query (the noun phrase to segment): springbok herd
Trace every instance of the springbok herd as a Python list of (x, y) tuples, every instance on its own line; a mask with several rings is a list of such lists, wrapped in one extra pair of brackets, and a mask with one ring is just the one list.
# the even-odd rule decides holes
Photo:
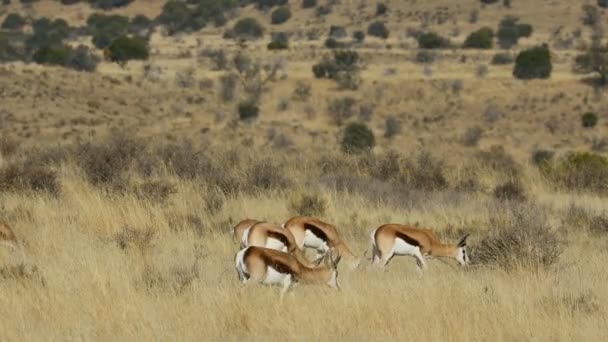
[[(281, 299), (294, 282), (313, 284), (326, 284), (332, 288), (339, 289), (337, 265), (342, 258), (346, 260), (351, 271), (359, 266), (362, 259), (355, 254), (340, 237), (336, 227), (313, 217), (298, 216), (290, 219), (280, 227), (270, 223), (249, 219), (242, 220), (233, 229), (234, 239), (240, 242), (241, 250), (236, 253), (235, 264), (240, 281), (244, 284), (257, 283), (282, 285)], [(372, 231), (370, 235), (370, 244), (372, 255), (372, 264), (384, 267), (394, 255), (407, 255), (415, 257), (420, 275), (426, 268), (425, 257), (443, 257), (454, 258), (461, 266), (465, 266), (469, 260), (466, 247), (467, 234), (455, 244), (442, 243), (432, 230), (397, 224), (385, 224)], [(0, 222), (0, 244), (17, 249), (20, 244), (11, 228), (7, 224)], [(317, 259), (311, 262), (304, 255), (304, 247), (317, 250)]]
[[(336, 227), (313, 217), (296, 216), (290, 219), (280, 227), (270, 223), (249, 219), (242, 220), (234, 227), (233, 232), (235, 241), (240, 241), (240, 248), (235, 257), (235, 264), (240, 281), (244, 284), (257, 283), (282, 285), (281, 299), (294, 282), (313, 284), (324, 284), (339, 290), (337, 265), (342, 258), (346, 259), (351, 270), (357, 268), (361, 261), (340, 237)], [(385, 224), (372, 231), (370, 235), (370, 244), (372, 255), (372, 264), (384, 267), (394, 255), (407, 255), (415, 257), (420, 275), (426, 268), (425, 257), (443, 257), (454, 258), (461, 266), (465, 266), (469, 260), (466, 247), (467, 234), (455, 244), (447, 244), (440, 241), (433, 231), (406, 225), (394, 224)], [(303, 251), (305, 247), (317, 250), (317, 259), (311, 262), (305, 258)]]

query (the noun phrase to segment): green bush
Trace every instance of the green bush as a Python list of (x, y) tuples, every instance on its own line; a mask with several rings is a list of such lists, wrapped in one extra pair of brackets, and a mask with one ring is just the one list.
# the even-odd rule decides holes
[(279, 50), (288, 49), (289, 47), (289, 40), (287, 34), (283, 33), (275, 34), (272, 40), (267, 46), (268, 50)]
[(19, 60), (23, 59), (24, 57), (23, 53), (20, 50), (17, 43), (14, 40), (8, 33), (0, 32), (0, 62), (7, 62)]
[(57, 19), (53, 21), (47, 18), (41, 18), (34, 21), (32, 25), (34, 33), (26, 41), (26, 47), (29, 52), (33, 52), (42, 47), (53, 45), (61, 45), (63, 40), (67, 37), (70, 31), (70, 28), (66, 21), (62, 19)]
[(235, 37), (241, 38), (254, 39), (258, 39), (262, 37), (264, 33), (264, 27), (254, 18), (247, 17), (237, 21), (234, 26), (232, 32)]
[(353, 39), (359, 43), (363, 42), (365, 38), (365, 34), (363, 31), (359, 30), (358, 30), (353, 33)]
[(380, 16), (384, 15), (388, 12), (388, 8), (386, 4), (382, 3), (378, 3), (376, 7), (376, 16)]
[(363, 123), (351, 123), (347, 125), (344, 131), (342, 140), (341, 144), (342, 146), (342, 150), (347, 153), (359, 153), (365, 151), (370, 150), (374, 147), (375, 143), (375, 138), (373, 132)]
[(552, 68), (551, 55), (548, 47), (545, 45), (525, 50), (519, 53), (516, 59), (513, 74), (517, 79), (532, 79), (536, 78), (545, 79), (551, 77)]
[(149, 48), (146, 40), (138, 37), (129, 37), (123, 36), (116, 39), (108, 46), (109, 58), (111, 61), (122, 65), (126, 64), (130, 60), (146, 60), (149, 56)]
[(324, 60), (314, 65), (312, 70), (316, 78), (324, 78), (335, 79), (340, 72), (356, 72), (359, 68), (359, 55), (356, 51), (344, 50), (336, 50), (333, 55), (333, 60), (325, 57)]
[(271, 22), (274, 26), (275, 25), (281, 24), (287, 22), (291, 17), (291, 12), (288, 6), (281, 6), (273, 11), (271, 14)]
[(598, 118), (596, 114), (592, 112), (587, 112), (581, 116), (581, 123), (584, 128), (591, 128), (595, 127), (598, 121)]
[(56, 65), (63, 66), (67, 64), (71, 55), (71, 50), (69, 46), (65, 45), (50, 45), (41, 48), (34, 53), (33, 58), (34, 62), (38, 64), (52, 65)]
[(317, 0), (303, 0), (302, 3), (302, 8), (306, 9), (308, 8), (312, 8), (317, 6)]
[(376, 22), (371, 23), (368, 27), (367, 31), (368, 35), (378, 37), (383, 39), (387, 39), (388, 38), (390, 33), (388, 29), (384, 23), (380, 21), (376, 21)]
[(106, 10), (110, 10), (114, 8), (127, 6), (129, 4), (134, 0), (89, 0), (89, 3), (90, 1), (92, 7), (101, 9)]
[(203, 28), (209, 23), (213, 22), (217, 27), (226, 24), (226, 18), (225, 13), (239, 4), (235, 1), (229, 0), (199, 0), (195, 1), (191, 0), (186, 2), (174, 0), (166, 2), (160, 14), (156, 19), (156, 22), (164, 26), (170, 36), (179, 32), (186, 32), (197, 31)]
[(449, 48), (451, 44), (449, 40), (433, 32), (423, 33), (423, 34), (419, 35), (417, 40), (418, 42), (419, 48), (426, 49), (436, 49)]
[(510, 64), (514, 62), (514, 58), (513, 57), (510, 53), (504, 52), (499, 52), (494, 55), (491, 61), (491, 64), (496, 65), (505, 65)]
[(262, 9), (271, 8), (277, 6), (283, 6), (288, 4), (288, 0), (251, 0), (250, 2), (254, 3), (258, 9)]
[(541, 171), (543, 175), (557, 186), (565, 189), (577, 191), (588, 191), (600, 193), (606, 193), (608, 190), (608, 160), (603, 156), (596, 154), (584, 152), (572, 153), (556, 161), (549, 163), (541, 164)]
[(249, 120), (253, 120), (257, 118), (259, 113), (259, 108), (255, 102), (251, 101), (244, 101), (240, 103), (239, 102), (238, 108), (239, 118), (242, 120), (248, 121)]
[(494, 33), (492, 29), (487, 27), (485, 27), (471, 33), (466, 39), (463, 46), (465, 48), (487, 49), (491, 49), (493, 46)]
[(93, 13), (87, 20), (87, 24), (88, 30), (92, 37), (92, 41), (96, 48), (103, 49), (110, 45), (114, 39), (125, 35), (128, 33), (130, 26), (129, 18), (125, 16), (115, 15), (108, 15)]
[(18, 14), (16, 13), (12, 13), (8, 15), (7, 15), (1, 26), (2, 29), (16, 30), (20, 30), (24, 26), (26, 22), (25, 19)]
[(533, 30), (531, 25), (527, 24), (522, 24), (518, 23), (519, 19), (511, 16), (507, 16), (501, 20), (498, 30), (497, 34), (499, 45), (503, 48), (510, 48), (518, 44), (519, 39), (523, 37), (530, 37)]

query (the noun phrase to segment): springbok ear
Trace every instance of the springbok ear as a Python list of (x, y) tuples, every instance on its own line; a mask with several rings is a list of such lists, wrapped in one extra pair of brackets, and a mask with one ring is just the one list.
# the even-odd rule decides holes
[(468, 237), (470, 234), (468, 233), (462, 237), (459, 241), (457, 245), (459, 247), (465, 247), (466, 245), (466, 241)]

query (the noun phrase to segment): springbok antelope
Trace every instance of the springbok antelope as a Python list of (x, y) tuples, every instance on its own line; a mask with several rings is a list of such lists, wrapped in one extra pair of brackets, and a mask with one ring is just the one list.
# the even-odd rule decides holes
[(243, 249), (236, 254), (235, 259), (235, 264), (240, 281), (244, 284), (257, 283), (261, 283), (269, 285), (278, 284), (282, 284), (281, 300), (289, 288), (294, 282), (299, 282), (309, 284), (325, 284), (332, 288), (339, 289), (337, 266), (340, 260), (339, 254), (332, 249), (321, 261), (324, 263), (318, 267), (308, 267), (300, 262), (293, 256), (287, 253), (267, 248), (251, 246)]
[(322, 221), (313, 217), (297, 216), (289, 219), (282, 227), (292, 233), (299, 247), (302, 249), (306, 247), (315, 249), (318, 253), (317, 257), (323, 256), (330, 248), (334, 248), (342, 258), (348, 259), (351, 269), (355, 269), (360, 263), (361, 259), (354, 254), (352, 252), (344, 241), (340, 237), (335, 226)]
[(249, 228), (256, 224), (262, 222), (257, 220), (251, 219), (244, 219), (238, 223), (233, 229), (233, 237), (236, 242), (240, 242), (242, 239), (243, 233)]
[(316, 263), (311, 263), (305, 256), (302, 249), (298, 245), (293, 235), (290, 231), (266, 222), (259, 222), (244, 230), (241, 241), (241, 248), (252, 246), (263, 247), (286, 252), (293, 255), (299, 262), (308, 267), (314, 267)]
[(394, 255), (407, 255), (416, 257), (417, 266), (420, 273), (427, 268), (424, 256), (454, 258), (461, 266), (465, 266), (469, 260), (466, 248), (466, 240), (469, 235), (468, 233), (460, 239), (457, 244), (446, 244), (441, 242), (438, 238), (431, 230), (412, 227), (413, 226), (394, 224), (385, 224), (371, 232), (372, 262), (374, 264), (384, 266), (389, 262)]

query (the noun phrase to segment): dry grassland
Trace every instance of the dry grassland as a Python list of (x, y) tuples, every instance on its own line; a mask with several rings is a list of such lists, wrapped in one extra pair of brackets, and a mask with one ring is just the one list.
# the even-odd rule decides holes
[[(16, 248), (0, 245), (0, 341), (99, 340), (340, 340), (369, 341), (414, 339), (438, 341), (608, 341), (608, 203), (602, 178), (584, 189), (552, 182), (530, 158), (539, 150), (553, 151), (556, 161), (573, 151), (590, 151), (605, 156), (608, 149), (608, 100), (605, 89), (593, 89), (570, 71), (577, 46), (553, 50), (553, 74), (549, 80), (519, 81), (512, 78), (512, 65), (489, 65), (498, 48), (486, 51), (453, 49), (440, 51), (438, 60), (426, 67), (415, 61), (416, 43), (406, 33), (408, 28), (426, 27), (460, 42), (475, 28), (496, 25), (507, 13), (534, 24), (533, 37), (521, 40), (518, 48), (555, 40), (554, 31), (561, 26), (566, 35), (580, 28), (583, 42), (590, 30), (580, 25), (580, 3), (571, 1), (513, 1), (513, 8), (479, 5), (479, 1), (385, 1), (391, 10), (385, 19), (392, 35), (386, 42), (369, 37), (358, 50), (364, 64), (360, 89), (341, 92), (333, 81), (315, 79), (310, 68), (330, 51), (321, 47), (331, 24), (344, 25), (350, 33), (374, 20), (375, 2), (342, 0), (323, 21), (311, 11), (295, 11), (292, 19), (278, 28), (269, 26), (269, 16), (250, 7), (239, 10), (227, 25), (244, 16), (256, 16), (272, 30), (294, 32), (289, 51), (267, 52), (268, 39), (249, 43), (242, 51), (256, 60), (283, 64), (278, 77), (266, 87), (260, 102), (260, 115), (254, 122), (239, 121), (236, 108), (243, 91), (237, 88), (234, 100), (222, 101), (221, 77), (228, 71), (213, 69), (213, 61), (200, 52), (221, 49), (231, 57), (241, 49), (237, 43), (220, 38), (224, 28), (209, 28), (192, 34), (167, 37), (157, 33), (151, 37), (152, 55), (147, 63), (131, 62), (124, 68), (103, 61), (94, 74), (18, 62), (0, 65), (0, 219), (11, 226), (22, 244)], [(240, 286), (232, 259), (239, 248), (230, 236), (232, 226), (245, 217), (282, 223), (293, 215), (309, 212), (337, 225), (345, 240), (359, 256), (368, 250), (369, 231), (385, 223), (415, 223), (435, 229), (442, 238), (455, 241), (463, 231), (470, 232), (471, 266), (463, 270), (450, 261), (430, 260), (428, 273), (419, 278), (412, 258), (395, 258), (384, 272), (370, 267), (368, 260), (355, 272), (340, 268), (341, 291), (297, 284), (280, 303), (278, 287)], [(353, 97), (349, 121), (364, 121), (376, 135), (376, 146), (371, 153), (352, 157), (339, 150), (344, 126), (332, 123), (331, 101)], [(0, 16), (15, 10), (33, 16), (62, 17), (75, 26), (84, 23), (92, 10), (81, 3), (64, 9), (53, 1), (41, 1), (26, 10), (14, 1)], [(165, 1), (139, 1), (111, 13), (158, 15)], [(592, 129), (581, 127), (580, 114), (590, 111), (598, 113), (598, 125)], [(300, 83), (310, 85), (311, 95), (301, 101), (293, 96)], [(427, 22), (423, 19), (437, 12), (448, 13), (445, 23)], [(388, 119), (399, 123), (395, 136), (385, 136)], [(160, 68), (158, 78), (144, 73), (146, 65)], [(322, 33), (318, 40), (308, 41), (304, 33), (317, 30)], [(192, 84), (179, 87), (180, 74), (191, 75)], [(472, 24), (468, 18), (476, 8), (480, 19)], [(481, 131), (479, 138), (468, 138), (472, 129)], [(479, 66), (488, 66), (487, 75), (478, 75)], [(110, 133), (124, 131), (133, 141)], [(511, 181), (515, 189), (499, 190)]]

